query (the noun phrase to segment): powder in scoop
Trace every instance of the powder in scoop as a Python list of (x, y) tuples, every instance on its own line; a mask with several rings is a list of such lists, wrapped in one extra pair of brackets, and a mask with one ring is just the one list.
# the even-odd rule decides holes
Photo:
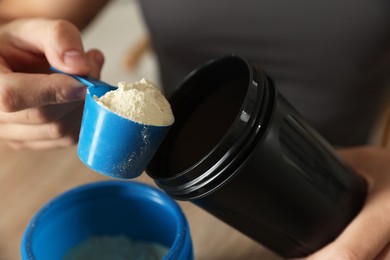
[(160, 126), (167, 126), (173, 124), (174, 118), (170, 105), (157, 86), (150, 82), (144, 79), (143, 79), (138, 82), (131, 83), (121, 82), (118, 83), (118, 89), (106, 93), (102, 96), (100, 98), (94, 97), (99, 104), (119, 115), (142, 124)]

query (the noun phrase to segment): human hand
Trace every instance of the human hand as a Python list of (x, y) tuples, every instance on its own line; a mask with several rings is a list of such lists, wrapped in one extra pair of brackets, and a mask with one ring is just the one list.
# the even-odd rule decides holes
[(390, 150), (373, 147), (359, 147), (339, 150), (339, 155), (368, 181), (369, 191), (364, 207), (354, 220), (345, 229), (336, 240), (317, 252), (310, 256), (302, 259), (309, 260), (329, 260), (327, 259), (342, 260), (379, 260), (390, 259), (390, 159)]
[(103, 54), (95, 49), (85, 52), (82, 43), (80, 33), (76, 27), (70, 23), (63, 20), (32, 19), (18, 20), (0, 26), (0, 139), (15, 149), (45, 149), (72, 145), (77, 142), (86, 90), (85, 86), (69, 76), (55, 73), (49, 74), (49, 65), (68, 73), (91, 76), (96, 78), (100, 78), (100, 72), (104, 62)]

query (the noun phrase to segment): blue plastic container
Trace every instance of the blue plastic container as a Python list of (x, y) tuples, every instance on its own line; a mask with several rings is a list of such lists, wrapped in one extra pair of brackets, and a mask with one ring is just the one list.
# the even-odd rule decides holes
[(26, 229), (21, 244), (22, 260), (53, 260), (62, 259), (64, 255), (82, 241), (90, 237), (107, 235), (112, 236), (124, 235), (132, 239), (147, 242), (158, 243), (170, 249), (163, 260), (193, 260), (193, 250), (188, 223), (178, 204), (161, 191), (148, 185), (136, 182), (105, 181), (85, 185), (73, 189), (55, 198), (37, 212)]
[(98, 104), (92, 96), (99, 97), (116, 88), (105, 85), (93, 85), (88, 88), (85, 103), (78, 147), (78, 155), (82, 162), (95, 171), (110, 177), (115, 178), (126, 179), (138, 177), (144, 170), (169, 130), (170, 126), (158, 126), (141, 124), (118, 115)]

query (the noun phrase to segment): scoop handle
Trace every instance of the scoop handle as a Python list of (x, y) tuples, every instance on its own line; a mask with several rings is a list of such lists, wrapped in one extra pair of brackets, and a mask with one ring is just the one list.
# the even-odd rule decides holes
[(53, 67), (50, 67), (50, 69), (54, 72), (67, 75), (70, 76), (79, 81), (83, 84), (89, 87), (104, 86), (110, 87), (113, 88), (118, 88), (98, 79), (90, 77), (84, 76), (75, 75), (75, 74), (66, 73)]

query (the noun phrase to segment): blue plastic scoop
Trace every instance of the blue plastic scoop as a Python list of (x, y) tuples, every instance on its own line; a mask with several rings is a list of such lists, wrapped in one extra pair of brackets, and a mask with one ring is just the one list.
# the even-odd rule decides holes
[(94, 95), (98, 98), (108, 92), (118, 88), (96, 79), (64, 73), (53, 68), (53, 71), (71, 76), (88, 86), (80, 132), (79, 136), (78, 151), (78, 155), (81, 161), (93, 170), (110, 177), (124, 179), (134, 178), (139, 176), (143, 172), (146, 167), (169, 130), (170, 126), (158, 126), (142, 124), (121, 116), (104, 107), (96, 102)]
[(81, 76), (73, 74), (66, 73), (57, 69), (53, 67), (50, 67), (50, 69), (54, 72), (67, 75), (72, 77), (79, 81), (83, 84), (89, 87), (107, 87), (112, 89), (113, 90), (117, 89), (117, 87), (115, 86), (113, 86), (107, 83), (95, 78), (85, 76)]

